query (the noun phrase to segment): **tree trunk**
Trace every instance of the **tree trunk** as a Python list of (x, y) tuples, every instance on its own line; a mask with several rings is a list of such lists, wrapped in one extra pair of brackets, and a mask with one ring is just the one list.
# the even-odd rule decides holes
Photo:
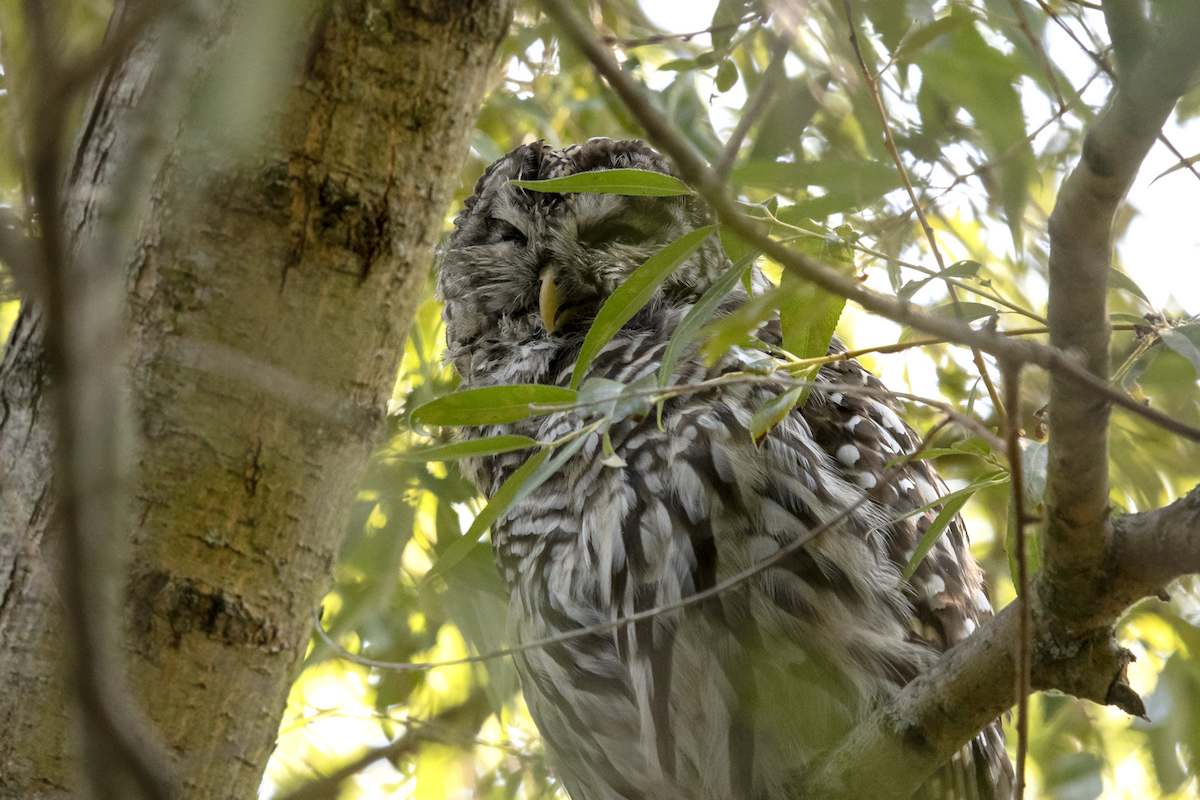
[[(191, 122), (173, 126), (126, 264), (130, 326), (130, 387), (136, 429), (126, 595), (129, 681), (140, 707), (169, 750), (177, 786), (190, 798), (253, 797), (272, 746), (294, 672), (309, 639), (312, 608), (326, 590), (351, 501), (382, 423), (403, 343), (487, 82), (487, 72), (511, 16), (511, 0), (345, 0), (322, 5), (308, 25), (299, 65), (251, 158), (234, 159)], [(49, 469), (54, 436), (44, 394), (43, 322), (35, 303), (24, 305), (0, 367), (0, 731), (0, 798), (70, 796), (76, 780), (55, 566), (54, 492)], [(66, 181), (64, 220), (74, 242), (88, 242), (90, 226), (108, 224), (98, 210), (122, 185), (114, 154), (138, 146), (140, 103), (161, 64), (149, 61), (156, 48), (135, 46), (104, 78), (88, 106)], [(213, 65), (243, 3), (230, 2), (205, 25), (202, 68)], [(190, 95), (208, 85), (197, 79), (185, 82)]]

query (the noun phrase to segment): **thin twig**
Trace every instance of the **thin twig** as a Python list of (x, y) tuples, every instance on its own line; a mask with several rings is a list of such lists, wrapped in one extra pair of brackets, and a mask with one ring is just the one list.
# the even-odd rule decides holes
[[(778, 373), (771, 375), (740, 372), (732, 372), (699, 383), (626, 391), (620, 396), (624, 399), (645, 399), (651, 406), (659, 401), (687, 394), (740, 384), (766, 384), (783, 389), (803, 388), (823, 392), (904, 399), (934, 408), (949, 416), (963, 427), (988, 441), (991, 446), (999, 450), (1004, 449), (1004, 444), (977, 420), (961, 413), (948, 403), (919, 395), (859, 384), (803, 380), (782, 376)], [(533, 414), (547, 414), (581, 410), (612, 402), (608, 398), (559, 404), (528, 404)], [(809, 367), (844, 359), (836, 355), (810, 359), (796, 359), (789, 367)], [(540, 444), (543, 446), (557, 446), (562, 440)], [(579, 432), (573, 432), (568, 436), (572, 438)]]
[(1017, 743), (1015, 800), (1023, 800), (1025, 789), (1025, 774), (1028, 745), (1028, 697), (1031, 685), (1031, 638), (1032, 623), (1028, 576), (1025, 529), (1027, 523), (1022, 455), (1020, 445), (1020, 365), (1005, 365), (1003, 376), (1007, 404), (1010, 411), (1006, 433), (1011, 487), (1014, 510), (1014, 558), (1017, 564), (1015, 578), (1020, 615), (1016, 653), (1015, 697), (1017, 708)]
[[(1115, 71), (1101, 55), (1088, 47), (1079, 39), (1075, 33), (1044, 0), (1035, 0), (1043, 10), (1093, 61), (1109, 78), (1115, 87), (1120, 83)], [(1181, 166), (1190, 172), (1200, 181), (1200, 171), (1169, 139), (1165, 134), (1160, 131), (1157, 138), (1178, 160)], [(1100, 6), (1095, 6), (1080, 2), (1080, 4), (1099, 10)]]
[(1089, 372), (1076, 357), (1051, 347), (1024, 340), (1013, 341), (991, 331), (975, 329), (964, 323), (937, 317), (898, 300), (864, 288), (853, 279), (801, 253), (791, 251), (762, 232), (725, 194), (725, 189), (687, 140), (680, 135), (672, 122), (656, 109), (614, 61), (611, 55), (599, 47), (571, 9), (561, 0), (538, 0), (544, 11), (557, 23), (563, 35), (582, 52), (646, 131), (652, 143), (672, 159), (681, 176), (705, 201), (727, 227), (778, 264), (822, 288), (853, 301), (870, 312), (952, 342), (978, 348), (999, 358), (1036, 365), (1088, 388), (1115, 405), (1120, 406), (1173, 433), (1193, 441), (1200, 441), (1200, 429), (1152, 409)]
[(764, 111), (784, 73), (784, 59), (795, 37), (795, 32), (790, 30), (777, 37), (771, 50), (770, 60), (734, 131), (733, 131), (713, 169), (720, 180), (726, 180), (735, 163), (741, 145), (750, 129)]
[[(147, 144), (143, 138), (173, 105), (160, 100), (182, 73), (187, 60), (167, 40), (187, 33), (179, 22), (193, 13), (183, 3), (173, 7), (169, 20), (161, 3), (120, 3), (117, 10), (137, 8), (111, 27), (103, 45), (72, 62), (64, 61), (44, 2), (24, 0), (30, 43), (31, 108), (28, 165), (29, 191), (40, 227), (37, 287), (43, 322), (42, 344), (51, 389), (50, 404), (54, 416), (56, 512), (61, 539), (63, 612), (70, 670), (69, 682), (79, 717), (83, 791), (100, 797), (169, 798), (172, 790), (164, 770), (167, 760), (131, 699), (126, 680), (119, 608), (127, 497), (125, 486), (127, 413), (121, 344), (124, 338), (122, 258), (161, 149)], [(111, 63), (127, 54), (151, 24), (160, 25), (159, 36), (151, 40), (171, 54), (157, 63), (133, 114), (126, 115), (125, 138), (137, 143), (125, 149), (102, 145), (106, 190), (98, 196), (75, 194), (74, 175), (64, 183), (66, 130), (74, 98)], [(67, 230), (63, 213), (86, 205), (89, 221), (77, 231)], [(78, 146), (84, 152), (90, 146), (86, 136)]]
[[(281, 727), (277, 739), (281, 739), (286, 735), (301, 731), (311, 734), (316, 738), (319, 734), (308, 729), (326, 720), (333, 719), (343, 719), (379, 723), (401, 723), (406, 726), (431, 727), (437, 724), (430, 720), (394, 716), (388, 713), (376, 711), (365, 713), (349, 713), (342, 707), (323, 707), (305, 703), (307, 716), (295, 720), (285, 727)], [(496, 750), (513, 756), (524, 762), (533, 763), (544, 763), (544, 758), (540, 752), (532, 752), (525, 750), (510, 742), (495, 741), (478, 736), (464, 737), (461, 743)]]
[[(938, 402), (946, 412), (946, 419), (933, 427), (916, 448), (883, 473), (874, 488), (833, 516), (755, 564), (696, 594), (626, 616), (479, 655), (438, 662), (389, 662), (366, 658), (349, 652), (333, 641), (322, 625), (318, 607), (313, 609), (314, 627), (318, 635), (333, 652), (343, 659), (359, 665), (396, 671), (421, 671), (447, 667), (481, 663), (620, 628), (694, 605), (716, 597), (740, 585), (785, 559), (814, 538), (844, 521), (875, 496), (882, 489), (901, 477), (903, 470), (915, 457), (928, 448), (929, 442), (952, 419), (961, 420), (961, 413)], [(846, 385), (838, 390), (865, 389), (860, 385)], [(822, 388), (835, 388), (824, 384)]]
[[(844, 242), (846, 246), (853, 250), (878, 259), (883, 259), (932, 277), (936, 277), (946, 284), (985, 298), (1005, 307), (1010, 311), (1042, 324), (1048, 323), (1045, 318), (1006, 299), (995, 293), (981, 287), (976, 287), (954, 278), (939, 276), (939, 271), (918, 264), (893, 257), (885, 253), (857, 243)], [(763, 207), (757, 207), (755, 211), (763, 211), (772, 223), (798, 232), (792, 237), (782, 237), (777, 241), (786, 242), (801, 238), (823, 238), (825, 234), (817, 233), (783, 221)]]
[[(842, 0), (849, 30), (850, 41), (880, 119), (885, 141), (885, 146), (893, 160), (940, 271), (947, 267), (933, 231), (925, 214), (920, 200), (917, 196), (892, 135), (890, 124), (877, 83), (862, 54), (853, 20), (850, 0)], [(1005, 410), (980, 349), (974, 345), (971, 349), (974, 362), (986, 387), (998, 418), (1003, 425)], [(948, 285), (949, 296), (956, 307), (959, 301), (955, 288)]]
[(659, 44), (671, 41), (689, 42), (697, 36), (738, 29), (743, 23), (759, 15), (751, 15), (736, 22), (713, 26), (701, 30), (684, 33), (660, 34), (639, 38), (621, 38), (609, 35), (600, 37), (605, 44), (626, 49), (643, 46)]
[(1103, 72), (1098, 67), (1074, 94), (1065, 107), (1056, 112), (1021, 140), (1012, 144), (1002, 153), (996, 157), (985, 161), (969, 172), (955, 175), (955, 179), (931, 199), (936, 201), (970, 178), (1004, 163), (1016, 156), (1022, 148), (1029, 146), (1045, 130), (1064, 116), (1082, 102), (1082, 95)]
[(1009, 0), (1017, 19), (1018, 26), (1033, 47), (1044, 70), (1050, 87), (1056, 99), (1061, 113), (1066, 113), (1067, 105), (1064, 99), (1054, 72), (1053, 66), (1049, 60), (1040, 40), (1033, 32), (1024, 11), (1022, 0)]

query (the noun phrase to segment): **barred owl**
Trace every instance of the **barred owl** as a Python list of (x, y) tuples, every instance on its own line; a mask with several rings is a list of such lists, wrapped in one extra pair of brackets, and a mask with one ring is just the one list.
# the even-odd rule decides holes
[[(611, 445), (624, 464), (604, 459), (597, 433), (553, 476), (491, 528), (495, 559), (510, 591), (510, 632), (514, 644), (565, 633), (681, 600), (746, 569), (857, 503), (854, 511), (760, 574), (721, 595), (641, 621), (524, 652), (516, 658), (523, 690), (558, 775), (573, 800), (783, 800), (807, 764), (834, 745), (863, 717), (991, 615), (979, 569), (968, 550), (961, 520), (955, 520), (906, 584), (900, 576), (935, 512), (912, 513), (947, 491), (927, 461), (911, 461), (897, 480), (879, 482), (887, 464), (919, 443), (887, 398), (852, 390), (883, 387), (855, 361), (848, 359), (823, 367), (817, 382), (852, 387), (815, 390), (758, 444), (748, 432), (753, 411), (788, 387), (767, 379), (678, 395), (664, 404), (662, 417), (628, 418), (611, 426)], [(566, 386), (590, 323), (613, 290), (663, 245), (711, 220), (698, 198), (536, 193), (512, 186), (509, 179), (546, 179), (595, 170), (631, 168), (670, 173), (668, 161), (639, 141), (594, 140), (559, 151), (539, 142), (518, 148), (489, 167), (457, 220), (439, 272), (448, 350), (465, 388), (528, 383)], [(731, 266), (715, 237), (709, 237), (596, 357), (587, 374), (629, 383), (656, 371), (672, 331), (713, 280)], [(1001, 727), (995, 722), (924, 785), (921, 796), (943, 798), (1008, 797), (1011, 778)], [(582, 427), (586, 412), (558, 412), (510, 424), (470, 428), (468, 437), (518, 433), (546, 443)], [(711, 365), (693, 350), (680, 361), (671, 383), (694, 384), (761, 360), (760, 350), (735, 347)], [(466, 461), (463, 471), (489, 497), (528, 455), (509, 453)], [(780, 326), (772, 320), (755, 334), (765, 344), (779, 344)], [(739, 287), (716, 313), (728, 313), (747, 298)]]

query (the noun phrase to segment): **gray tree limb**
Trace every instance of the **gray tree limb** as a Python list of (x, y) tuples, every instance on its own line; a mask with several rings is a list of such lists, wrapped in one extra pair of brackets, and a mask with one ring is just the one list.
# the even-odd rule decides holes
[(623, 72), (610, 53), (599, 45), (593, 31), (562, 0), (539, 0), (544, 12), (558, 25), (562, 35), (585, 55), (646, 131), (649, 141), (670, 157), (681, 177), (707, 202), (724, 225), (786, 269), (828, 291), (851, 300), (869, 312), (951, 342), (973, 347), (1006, 361), (1029, 364), (1060, 374), (1108, 398), (1110, 402), (1142, 416), (1169, 431), (1200, 442), (1200, 430), (1148, 407), (1089, 372), (1076, 355), (1027, 340), (1016, 339), (928, 313), (913, 304), (871, 290), (834, 269), (771, 239), (757, 224), (742, 214), (719, 178), (663, 113), (659, 112)]
[[(1085, 138), (1081, 161), (1063, 184), (1049, 222), (1050, 243), (1048, 317), (1051, 344), (1062, 351), (1082, 354), (1089, 372), (1107, 382), (1109, 370), (1108, 272), (1111, 266), (1113, 220), (1142, 163), (1176, 103), (1200, 65), (1200, 49), (1194, 45), (1200, 35), (1200, 3), (1170, 4), (1171, 18), (1135, 67), (1127, 72), (1102, 115)], [(1050, 376), (1050, 436), (1046, 502), (1048, 515), (1044, 545), (1048, 597), (1057, 618), (1070, 628), (1074, 618), (1090, 616), (1095, 585), (1108, 550), (1108, 399), (1058, 375)]]
[[(844, 277), (773, 242), (741, 216), (712, 171), (625, 75), (580, 19), (560, 0), (542, 0), (542, 7), (624, 101), (658, 147), (670, 155), (684, 179), (715, 208), (722, 222), (791, 271), (880, 315), (948, 340), (976, 347), (1010, 365), (1033, 364), (1048, 370), (1057, 389), (1051, 401), (1053, 506), (1043, 571), (1028, 589), (1032, 628), (1032, 689), (1057, 689), (1138, 715), (1144, 708), (1123, 677), (1131, 656), (1114, 641), (1113, 623), (1123, 610), (1142, 597), (1161, 593), (1172, 578), (1200, 571), (1200, 543), (1196, 534), (1200, 489), (1168, 508), (1107, 522), (1107, 426), (1110, 403), (1133, 409), (1134, 402), (1108, 385), (1107, 269), (1110, 262), (1112, 218), (1161, 126), (1200, 66), (1200, 5), (1183, 3), (1172, 6), (1173, 18), (1117, 93), (1089, 135), (1083, 161), (1066, 182), (1051, 223), (1053, 248), (1051, 312), (1052, 348), (1025, 342), (995, 342), (995, 335), (921, 313), (904, 303), (868, 291)], [(916, 678), (896, 698), (863, 723), (797, 787), (797, 797), (904, 798), (984, 726), (1012, 705), (1021, 614), (1015, 604), (943, 657), (934, 668)], [(1159, 416), (1154, 421), (1191, 439), (1195, 434)]]

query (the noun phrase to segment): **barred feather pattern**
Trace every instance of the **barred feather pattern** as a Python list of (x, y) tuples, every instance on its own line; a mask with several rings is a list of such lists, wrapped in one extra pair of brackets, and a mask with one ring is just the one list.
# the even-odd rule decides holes
[[(881, 481), (888, 464), (920, 443), (875, 379), (852, 359), (825, 366), (809, 399), (756, 444), (749, 433), (753, 412), (789, 386), (772, 377), (683, 394), (664, 403), (661, 429), (654, 416), (621, 420), (610, 428), (611, 444), (626, 466), (605, 465), (599, 433), (588, 434), (578, 454), (491, 529), (496, 560), (511, 593), (509, 630), (514, 644), (555, 636), (677, 602), (741, 572), (800, 539), (802, 546), (748, 580), (710, 599), (624, 626), (531, 650), (516, 657), (526, 700), (566, 790), (574, 800), (694, 799), (779, 800), (792, 797), (806, 764), (835, 745), (859, 721), (992, 613), (960, 519), (955, 518), (907, 583), (900, 577), (937, 510), (916, 511), (948, 491), (927, 461), (911, 461), (894, 480)], [(662, 244), (705, 222), (708, 213), (692, 198), (634, 198), (598, 195), (539, 195), (509, 186), (511, 177), (538, 178), (625, 166), (670, 172), (663, 159), (639, 142), (595, 141), (559, 152), (539, 143), (520, 148), (488, 169), (460, 218), (441, 267), (439, 290), (446, 303), (448, 353), (469, 388), (520, 383), (568, 384), (589, 320), (550, 333), (537, 312), (537, 278), (548, 262), (565, 273), (568, 290), (603, 297)], [(587, 375), (629, 383), (656, 372), (671, 334), (708, 284), (730, 264), (718, 247), (708, 245), (689, 260), (595, 358)], [(929, 798), (1007, 798), (1013, 778), (998, 721), (985, 730), (921, 788)], [(551, 442), (587, 424), (586, 409), (466, 430), (468, 438), (516, 433)], [(687, 387), (760, 361), (761, 350), (734, 347), (711, 366), (693, 351), (677, 366), (671, 382)], [(464, 471), (490, 497), (528, 454), (509, 453), (464, 462)], [(778, 344), (779, 324), (770, 321), (757, 334), (764, 343)], [(718, 312), (726, 314), (747, 298), (739, 289)], [(611, 243), (593, 232), (619, 231)]]

